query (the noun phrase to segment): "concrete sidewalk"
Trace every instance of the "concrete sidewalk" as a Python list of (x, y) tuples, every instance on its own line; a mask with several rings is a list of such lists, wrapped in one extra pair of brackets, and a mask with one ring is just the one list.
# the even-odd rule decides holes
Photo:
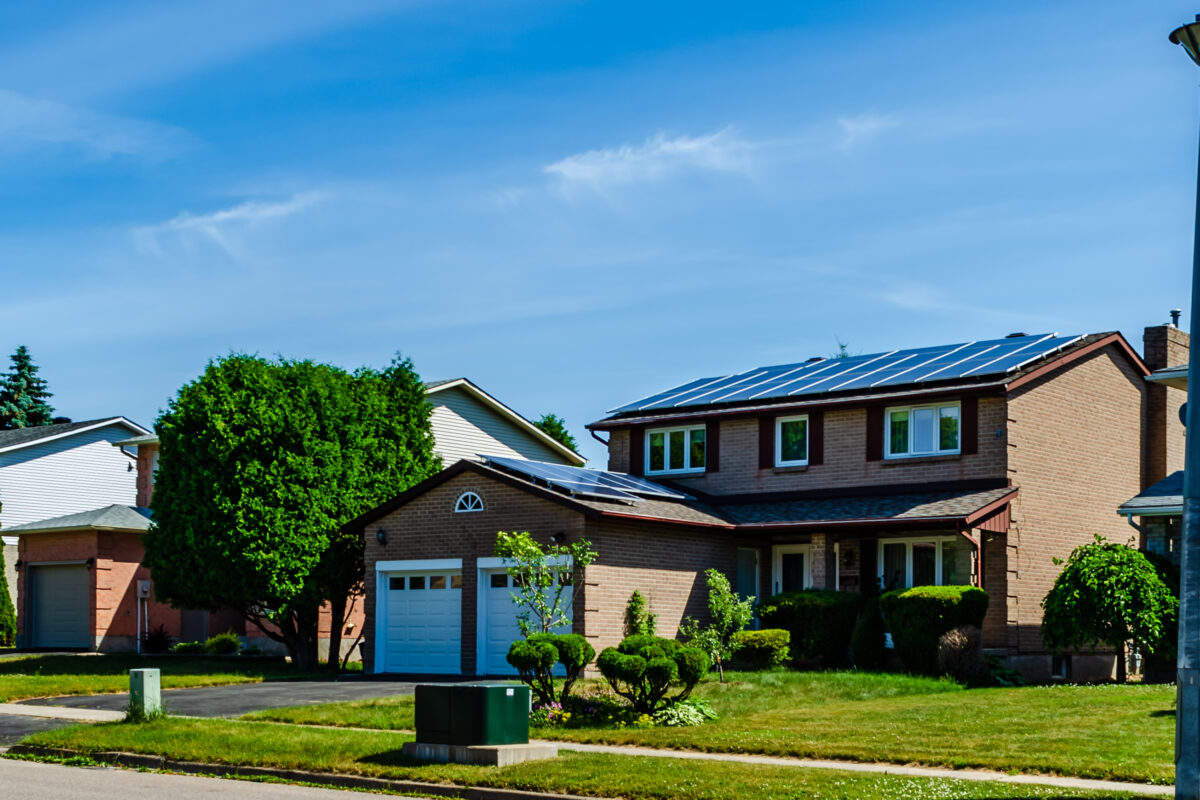
[(125, 715), (124, 711), (69, 707), (48, 706), (6, 703), (0, 703), (0, 715), (47, 718), (84, 722), (110, 722), (122, 720)]
[(869, 763), (737, 754), (699, 752), (627, 746), (600, 745), (565, 742), (555, 742), (563, 750), (621, 755), (703, 760), (842, 771), (879, 774), (1038, 786), (1051, 786), (1064, 789), (1116, 792), (1152, 796), (1174, 796), (1173, 786), (1029, 774), (1011, 774), (981, 770), (922, 767), (883, 763)]

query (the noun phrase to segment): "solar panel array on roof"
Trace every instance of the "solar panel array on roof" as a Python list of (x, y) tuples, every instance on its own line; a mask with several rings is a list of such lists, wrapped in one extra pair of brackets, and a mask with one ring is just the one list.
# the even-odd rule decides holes
[(632, 502), (639, 502), (645, 497), (680, 500), (687, 499), (687, 495), (643, 479), (622, 473), (610, 472), (514, 458), (489, 456), (480, 455), (488, 465), (500, 468), (564, 491), (569, 494)]
[(1007, 374), (1068, 346), (1083, 337), (1043, 334), (896, 351), (843, 358), (819, 359), (801, 363), (762, 367), (736, 374), (693, 381), (609, 411), (616, 414), (653, 410), (666, 410), (684, 407), (775, 399), (835, 392), (861, 391), (929, 382)]

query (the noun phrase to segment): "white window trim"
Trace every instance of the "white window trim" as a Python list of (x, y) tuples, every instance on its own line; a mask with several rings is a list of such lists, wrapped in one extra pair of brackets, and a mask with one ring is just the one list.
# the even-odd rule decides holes
[[(481, 496), (476, 492), (472, 490), (468, 490), (460, 494), (456, 500), (453, 509), (454, 513), (470, 513), (481, 512), (485, 509), (485, 505)], [(478, 507), (462, 507), (464, 502), (469, 503), (471, 497), (478, 501)]]
[[(893, 588), (902, 589), (912, 588), (913, 582), (913, 543), (932, 543), (936, 545), (935, 562), (935, 585), (940, 586), (944, 585), (943, 580), (943, 545), (948, 542), (953, 542), (962, 537), (952, 535), (939, 535), (937, 536), (921, 536), (885, 539), (879, 539), (877, 546), (877, 579), (882, 588), (884, 575), (884, 544), (906, 544), (906, 551), (905, 586)], [(974, 561), (972, 563), (972, 573), (968, 585), (974, 586), (975, 570)]]
[(805, 557), (805, 566), (802, 589), (809, 589), (812, 585), (812, 575), (811, 571), (812, 561), (811, 544), (788, 544), (786, 545), (776, 545), (772, 547), (772, 578), (773, 594), (778, 594), (782, 592), (782, 555), (789, 553), (803, 553)]
[[(961, 401), (955, 402), (887, 407), (884, 412), (884, 458), (890, 460), (927, 458), (940, 456), (961, 454), (962, 441), (962, 422)], [(912, 453), (914, 427), (912, 421), (912, 411), (924, 409), (934, 409), (936, 420), (940, 420), (940, 409), (954, 407), (958, 410), (959, 427), (958, 432), (958, 446), (952, 449), (943, 450), (939, 449), (924, 453)], [(891, 414), (898, 411), (907, 411), (909, 415), (909, 452), (892, 454), (891, 449)], [(940, 431), (935, 429), (935, 441), (940, 442)]]
[[(645, 431), (644, 448), (644, 474), (648, 475), (685, 474), (693, 473), (697, 474), (705, 472), (706, 466), (694, 467), (690, 466), (690, 434), (696, 430), (706, 431), (706, 425), (689, 425), (649, 429)], [(685, 435), (685, 467), (681, 469), (670, 469), (669, 433), (683, 431)], [(650, 436), (661, 432), (664, 436), (664, 470), (651, 470), (651, 459)], [(707, 465), (707, 458), (708, 442), (706, 433), (705, 442), (705, 460)]]
[[(775, 447), (774, 462), (776, 467), (808, 466), (809, 460), (810, 443), (809, 436), (811, 431), (808, 422), (810, 418), (806, 415), (797, 415), (775, 418)], [(785, 461), (782, 456), (782, 427), (785, 422), (804, 421), (806, 429), (805, 444), (805, 459)]]

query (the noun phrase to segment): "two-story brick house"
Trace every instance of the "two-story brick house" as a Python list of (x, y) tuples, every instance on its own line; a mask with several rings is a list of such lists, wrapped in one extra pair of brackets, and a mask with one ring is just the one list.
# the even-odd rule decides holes
[[(599, 649), (620, 639), (623, 605), (634, 588), (648, 595), (663, 633), (672, 636), (685, 615), (704, 616), (704, 568), (726, 571), (742, 594), (760, 596), (808, 587), (859, 591), (867, 581), (890, 587), (953, 583), (981, 585), (992, 598), (984, 629), (985, 646), (1035, 679), (1069, 671), (1077, 680), (1109, 674), (1113, 657), (1087, 653), (1056, 662), (1041, 644), (1041, 601), (1060, 569), (1054, 562), (1097, 533), (1122, 541), (1130, 530), (1112, 510), (1169, 467), (1148, 422), (1169, 426), (1146, 381), (1148, 366), (1118, 333), (1072, 337), (1025, 336), (840, 359), (819, 359), (695, 381), (621, 407), (589, 426), (597, 437), (608, 435), (608, 473), (585, 470), (543, 472), (498, 458), (481, 464), (462, 462), (350, 524), (365, 535), (368, 573), (366, 660), (376, 672), (508, 673), (503, 655), (514, 635), (514, 610), (502, 565), (492, 554), (497, 530), (530, 530), (544, 541), (588, 538), (599, 556), (583, 573), (573, 626)], [(1147, 328), (1148, 350), (1167, 332)]]

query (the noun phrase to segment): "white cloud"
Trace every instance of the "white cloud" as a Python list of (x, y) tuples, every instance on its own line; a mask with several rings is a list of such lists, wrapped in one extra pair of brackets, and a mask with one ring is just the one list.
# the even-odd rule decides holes
[(579, 153), (545, 166), (542, 170), (567, 182), (602, 186), (659, 180), (678, 173), (690, 170), (744, 173), (749, 170), (753, 145), (739, 138), (727, 128), (717, 132), (701, 136), (680, 136), (669, 139), (662, 131), (639, 146), (628, 145)]
[(0, 88), (0, 147), (17, 148), (35, 145), (69, 145), (76, 146), (105, 158), (120, 155), (160, 158), (169, 156), (187, 142), (188, 135), (180, 129), (164, 125), (95, 112), (47, 100), (33, 98)]
[(842, 117), (837, 120), (841, 133), (841, 147), (849, 148), (861, 143), (875, 138), (885, 131), (898, 127), (901, 123), (900, 119), (894, 115), (882, 115), (868, 113), (850, 117)]
[(159, 224), (135, 228), (133, 232), (135, 246), (140, 252), (158, 255), (162, 254), (164, 245), (171, 240), (178, 241), (188, 248), (204, 243), (213, 243), (232, 257), (237, 258), (239, 253), (239, 235), (268, 222), (287, 218), (322, 201), (326, 196), (319, 192), (304, 192), (282, 202), (247, 201), (232, 207), (205, 214), (181, 213), (174, 218)]

